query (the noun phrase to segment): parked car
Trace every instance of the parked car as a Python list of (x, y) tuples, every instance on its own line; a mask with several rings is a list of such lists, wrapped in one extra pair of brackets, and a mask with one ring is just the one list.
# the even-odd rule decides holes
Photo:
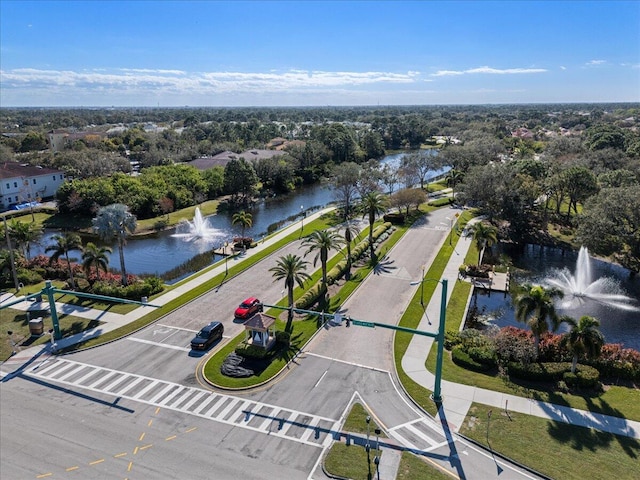
[(207, 349), (216, 341), (222, 338), (224, 330), (224, 326), (219, 322), (215, 321), (208, 324), (201, 329), (191, 341), (191, 348), (195, 350), (203, 350)]
[(241, 303), (235, 311), (234, 316), (238, 319), (247, 319), (251, 317), (256, 313), (262, 311), (262, 304), (258, 298), (254, 297), (249, 297)]

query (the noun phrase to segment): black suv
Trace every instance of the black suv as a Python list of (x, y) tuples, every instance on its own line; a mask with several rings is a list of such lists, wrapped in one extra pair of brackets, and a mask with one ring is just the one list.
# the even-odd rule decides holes
[(211, 322), (200, 330), (191, 342), (191, 348), (195, 350), (204, 350), (208, 348), (216, 341), (222, 338), (224, 330), (223, 325), (219, 322)]

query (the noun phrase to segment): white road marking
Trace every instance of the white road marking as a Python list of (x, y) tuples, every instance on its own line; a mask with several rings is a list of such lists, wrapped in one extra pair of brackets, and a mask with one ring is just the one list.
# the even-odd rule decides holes
[(191, 350), (190, 348), (182, 347), (174, 345), (166, 344), (160, 342), (156, 342), (144, 339), (137, 338), (133, 337), (126, 337), (127, 340), (133, 341), (145, 344), (153, 345), (157, 346), (176, 350), (189, 352)]

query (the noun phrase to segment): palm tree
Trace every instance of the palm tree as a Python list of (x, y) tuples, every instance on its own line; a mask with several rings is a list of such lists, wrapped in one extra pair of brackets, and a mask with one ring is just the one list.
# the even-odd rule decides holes
[(292, 327), (293, 315), (294, 289), (295, 284), (302, 288), (305, 284), (303, 283), (311, 277), (305, 271), (307, 267), (308, 263), (298, 256), (293, 254), (288, 254), (277, 259), (276, 266), (269, 269), (269, 271), (273, 272), (273, 276), (276, 280), (280, 280), (284, 279), (288, 294), (288, 307), (289, 305), (288, 317), (285, 331), (290, 332)]
[(497, 228), (494, 226), (484, 222), (477, 222), (468, 227), (468, 235), (472, 237), (478, 250), (478, 265), (480, 265), (483, 250), (486, 248), (491, 248), (497, 241)]
[(570, 325), (572, 329), (563, 336), (563, 342), (568, 348), (573, 355), (571, 372), (575, 374), (579, 356), (584, 355), (588, 358), (594, 358), (598, 357), (605, 342), (604, 337), (598, 328), (600, 323), (596, 318), (589, 316), (582, 316), (577, 323), (574, 318), (565, 316), (561, 319)]
[(526, 323), (530, 327), (534, 337), (536, 356), (539, 354), (539, 346), (540, 336), (549, 330), (548, 320), (551, 322), (552, 331), (556, 331), (561, 321), (556, 311), (554, 303), (555, 298), (562, 298), (564, 295), (562, 291), (554, 288), (550, 289), (546, 289), (539, 285), (535, 285), (525, 284), (523, 292), (516, 296), (514, 302), (516, 309), (516, 320)]
[(92, 242), (88, 242), (85, 247), (82, 255), (83, 263), (83, 268), (88, 279), (92, 267), (95, 267), (96, 278), (100, 280), (100, 267), (106, 273), (108, 270), (109, 259), (108, 254), (112, 254), (112, 249), (107, 246), (98, 246)]
[(242, 236), (244, 239), (245, 228), (250, 228), (252, 225), (252, 214), (243, 210), (236, 213), (232, 216), (232, 225), (240, 224), (242, 231)]
[(22, 222), (14, 219), (8, 226), (8, 233), (26, 258), (28, 261), (30, 258), (30, 249), (31, 243), (37, 239), (42, 234), (42, 229), (37, 224), (33, 223)]
[(447, 185), (452, 189), (452, 198), (455, 202), (455, 187), (462, 181), (463, 177), (463, 173), (455, 169), (451, 169), (445, 177), (445, 181)]
[(376, 217), (386, 212), (387, 204), (387, 198), (377, 191), (373, 191), (366, 194), (361, 198), (360, 209), (363, 214), (363, 218), (368, 216), (369, 226), (369, 244), (371, 261), (375, 263), (375, 252), (373, 238), (373, 227)]
[(346, 257), (347, 265), (345, 276), (346, 280), (349, 280), (351, 275), (351, 266), (352, 262), (351, 253), (351, 243), (353, 239), (359, 237), (359, 230), (356, 224), (348, 221), (343, 224), (343, 228), (344, 236), (343, 234), (344, 241), (346, 245), (347, 253)]
[(45, 247), (45, 252), (53, 252), (50, 258), (50, 263), (57, 262), (61, 255), (65, 257), (67, 263), (71, 288), (75, 290), (75, 283), (73, 275), (73, 270), (71, 265), (71, 261), (69, 257), (69, 252), (75, 250), (81, 251), (83, 250), (81, 238), (77, 233), (65, 232), (62, 234), (56, 235), (52, 237), (56, 244)]
[(314, 267), (317, 263), (319, 258), (321, 262), (323, 287), (327, 287), (327, 268), (328, 254), (329, 250), (337, 250), (341, 247), (343, 240), (337, 232), (330, 230), (320, 230), (312, 233), (303, 240), (302, 245), (308, 247), (304, 255), (317, 251), (316, 255), (313, 262)]
[(112, 204), (99, 209), (97, 215), (92, 221), (94, 231), (103, 240), (109, 242), (115, 237), (117, 238), (121, 269), (122, 285), (127, 287), (128, 283), (125, 266), (124, 253), (124, 247), (127, 235), (133, 233), (137, 226), (137, 221), (136, 216), (131, 213), (126, 205), (122, 204)]

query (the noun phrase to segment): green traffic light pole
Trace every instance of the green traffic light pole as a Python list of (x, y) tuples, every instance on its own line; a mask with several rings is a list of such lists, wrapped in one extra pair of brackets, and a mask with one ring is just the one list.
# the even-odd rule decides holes
[[(412, 286), (429, 281), (442, 284), (442, 289), (439, 324), (438, 331), (435, 333), (377, 322), (358, 320), (347, 316), (347, 326), (350, 324), (360, 326), (373, 328), (378, 327), (390, 329), (434, 338), (437, 343), (437, 355), (434, 390), (432, 396), (433, 401), (437, 404), (442, 404), (441, 383), (444, 348), (446, 317), (446, 307), (448, 280), (446, 279), (438, 280), (426, 278), (418, 282), (411, 282)], [(291, 310), (297, 313), (303, 313), (325, 317), (336, 318), (342, 318), (342, 315), (300, 309), (276, 305), (263, 304), (263, 307), (275, 308), (285, 310)]]
[(73, 295), (78, 297), (96, 300), (102, 300), (110, 302), (142, 305), (157, 308), (162, 307), (158, 305), (154, 305), (141, 301), (137, 301), (119, 298), (73, 291), (58, 289), (53, 287), (51, 281), (47, 280), (44, 287), (41, 292), (27, 295), (22, 298), (0, 306), (0, 310), (24, 301), (41, 297), (46, 295), (49, 303), (53, 329), (54, 340), (61, 340), (61, 334), (55, 301), (54, 294), (66, 294)]

